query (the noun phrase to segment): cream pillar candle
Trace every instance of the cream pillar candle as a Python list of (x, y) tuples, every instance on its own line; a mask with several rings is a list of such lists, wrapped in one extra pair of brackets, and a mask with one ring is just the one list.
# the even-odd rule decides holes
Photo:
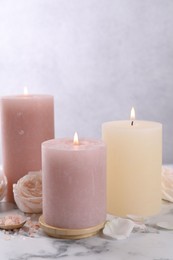
[(56, 140), (51, 140), (47, 141), (42, 144), (42, 159), (43, 181), (43, 217), (46, 224), (55, 227), (67, 229), (79, 229), (88, 228), (104, 222), (106, 218), (106, 150), (103, 141), (81, 139), (77, 145), (70, 139), (58, 139)]
[(161, 175), (162, 153), (162, 125), (156, 122), (140, 121), (135, 121), (117, 121), (104, 123), (102, 127), (102, 136), (107, 145), (107, 209), (109, 213), (121, 216), (131, 215), (148, 216), (159, 212), (161, 204)]
[(48, 95), (20, 95), (16, 96), (7, 96), (1, 98), (1, 109), (2, 131), (2, 148), (3, 164), (4, 172), (7, 177), (8, 181), (8, 186), (7, 201), (13, 201), (12, 185), (18, 181), (19, 179), (30, 171), (36, 171), (41, 169), (41, 143), (46, 140), (54, 138), (54, 118), (53, 97)]

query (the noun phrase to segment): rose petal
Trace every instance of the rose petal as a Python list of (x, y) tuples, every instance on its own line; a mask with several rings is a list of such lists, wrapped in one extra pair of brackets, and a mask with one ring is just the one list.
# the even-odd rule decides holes
[(162, 190), (162, 199), (166, 200), (170, 202), (173, 202), (173, 168), (168, 167), (164, 166), (163, 165), (162, 170), (161, 182), (162, 186), (161, 184)]
[(119, 218), (114, 218), (113, 220), (109, 221), (106, 223), (104, 228), (103, 231), (104, 234), (118, 240), (124, 239), (130, 236), (130, 235), (132, 231), (135, 226), (135, 223), (132, 221), (127, 219)]

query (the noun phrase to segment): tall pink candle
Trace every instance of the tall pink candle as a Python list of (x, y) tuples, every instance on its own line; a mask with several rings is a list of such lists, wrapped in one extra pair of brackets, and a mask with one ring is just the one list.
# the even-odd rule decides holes
[(43, 214), (44, 220), (48, 225), (61, 228), (72, 229), (88, 228), (104, 222), (106, 217), (106, 149), (103, 141), (95, 140), (80, 140), (78, 145), (73, 144), (73, 141), (69, 139), (59, 139), (55, 140), (51, 140), (47, 141), (42, 144), (42, 159), (43, 181)]
[(41, 143), (46, 140), (54, 138), (54, 118), (53, 97), (48, 95), (20, 95), (16, 96), (10, 96), (2, 97), (1, 102), (2, 135), (2, 145), (3, 167), (8, 180), (8, 184), (7, 201), (13, 201), (12, 185), (18, 181), (19, 179), (30, 171), (36, 171), (41, 169)]

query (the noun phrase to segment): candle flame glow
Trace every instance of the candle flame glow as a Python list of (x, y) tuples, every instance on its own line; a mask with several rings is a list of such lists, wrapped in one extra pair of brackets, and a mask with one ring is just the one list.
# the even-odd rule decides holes
[(135, 120), (135, 111), (134, 107), (132, 107), (131, 112), (130, 118), (131, 120)]
[(131, 120), (131, 126), (135, 125), (134, 124), (135, 116), (135, 111), (134, 107), (132, 107), (131, 112), (130, 118)]
[(28, 95), (28, 91), (27, 87), (24, 87), (24, 92), (23, 90), (24, 94), (24, 95)]
[(75, 132), (73, 140), (73, 144), (76, 145), (80, 144), (79, 143), (78, 136), (77, 132)]

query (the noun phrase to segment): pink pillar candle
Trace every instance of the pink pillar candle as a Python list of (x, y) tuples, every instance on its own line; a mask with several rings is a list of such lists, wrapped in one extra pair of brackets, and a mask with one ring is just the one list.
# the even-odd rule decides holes
[(66, 139), (58, 139), (56, 140), (51, 140), (47, 141), (42, 144), (42, 159), (43, 181), (43, 216), (45, 223), (51, 226), (56, 227), (70, 229), (78, 229), (92, 227), (104, 222), (106, 218), (106, 148), (104, 142), (100, 140), (80, 140), (79, 144), (75, 145), (72, 140)]
[(8, 180), (8, 184), (7, 201), (13, 201), (12, 185), (18, 181), (22, 177), (30, 171), (36, 171), (41, 169), (41, 143), (46, 140), (54, 138), (54, 118), (53, 97), (48, 95), (20, 95), (16, 96), (7, 96), (1, 98), (1, 108), (2, 130), (2, 148), (3, 166), (5, 174)]

